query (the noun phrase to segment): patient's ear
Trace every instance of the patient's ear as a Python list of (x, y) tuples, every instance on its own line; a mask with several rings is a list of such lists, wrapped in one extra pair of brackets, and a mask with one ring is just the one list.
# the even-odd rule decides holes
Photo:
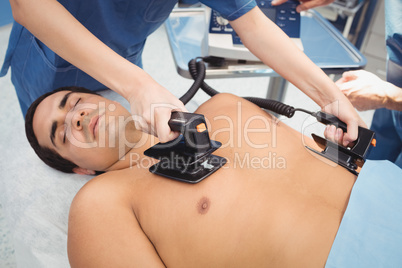
[(95, 175), (95, 171), (93, 170), (91, 170), (79, 167), (75, 167), (74, 169), (73, 167), (73, 172), (77, 174), (84, 175)]

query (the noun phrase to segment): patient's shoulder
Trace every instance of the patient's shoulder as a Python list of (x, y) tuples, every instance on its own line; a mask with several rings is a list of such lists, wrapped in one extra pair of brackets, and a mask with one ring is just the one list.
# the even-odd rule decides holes
[(122, 181), (118, 179), (119, 177), (118, 175), (119, 171), (111, 171), (113, 172), (108, 172), (93, 178), (84, 185), (78, 192), (74, 198), (72, 202), (70, 210), (70, 214), (75, 213), (80, 213), (80, 210), (85, 210), (88, 208), (95, 206), (102, 206), (106, 204), (104, 203), (110, 204), (116, 202), (120, 202), (123, 197), (127, 195), (126, 193), (127, 189)]
[(112, 171), (96, 177), (90, 181), (78, 192), (71, 205), (68, 226), (68, 254), (71, 267), (163, 267), (162, 263), (151, 243), (143, 232), (132, 208), (129, 196), (131, 187), (128, 187), (129, 180), (124, 180), (124, 176), (119, 176), (121, 171)]

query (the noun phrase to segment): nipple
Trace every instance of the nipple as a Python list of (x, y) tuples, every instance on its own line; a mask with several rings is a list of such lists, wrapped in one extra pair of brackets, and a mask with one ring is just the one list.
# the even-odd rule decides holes
[(197, 204), (197, 207), (198, 213), (202, 214), (202, 215), (207, 213), (209, 209), (210, 205), (210, 200), (206, 197), (202, 197)]

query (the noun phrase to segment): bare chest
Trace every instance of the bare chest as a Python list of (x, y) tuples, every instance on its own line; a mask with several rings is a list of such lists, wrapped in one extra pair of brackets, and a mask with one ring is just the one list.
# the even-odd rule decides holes
[[(274, 172), (270, 174), (254, 169), (242, 168), (240, 173), (222, 169), (201, 183), (196, 185), (179, 183), (162, 178), (155, 178), (155, 183), (148, 182), (140, 192), (136, 204), (136, 214), (142, 228), (156, 249), (166, 265), (186, 264), (192, 267), (211, 265), (210, 260), (214, 264), (224, 265), (234, 267), (240, 264), (264, 264), (294, 260), (300, 261), (297, 256), (312, 247), (317, 247), (316, 256), (321, 256), (320, 261), (325, 260), (331, 246), (342, 216), (342, 201), (337, 203), (321, 194), (317, 188), (311, 188), (307, 182), (296, 183), (291, 179)], [(296, 244), (301, 249), (294, 249)]]

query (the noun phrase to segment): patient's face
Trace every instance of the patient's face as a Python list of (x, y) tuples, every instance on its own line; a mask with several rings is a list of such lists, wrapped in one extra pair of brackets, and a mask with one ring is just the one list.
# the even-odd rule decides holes
[(136, 130), (130, 114), (127, 110), (118, 103), (96, 95), (83, 93), (78, 93), (67, 91), (60, 91), (44, 99), (38, 106), (33, 119), (33, 129), (40, 145), (46, 147), (53, 149), (63, 157), (71, 161), (80, 167), (93, 170), (106, 170), (120, 159), (141, 137), (142, 133)]

